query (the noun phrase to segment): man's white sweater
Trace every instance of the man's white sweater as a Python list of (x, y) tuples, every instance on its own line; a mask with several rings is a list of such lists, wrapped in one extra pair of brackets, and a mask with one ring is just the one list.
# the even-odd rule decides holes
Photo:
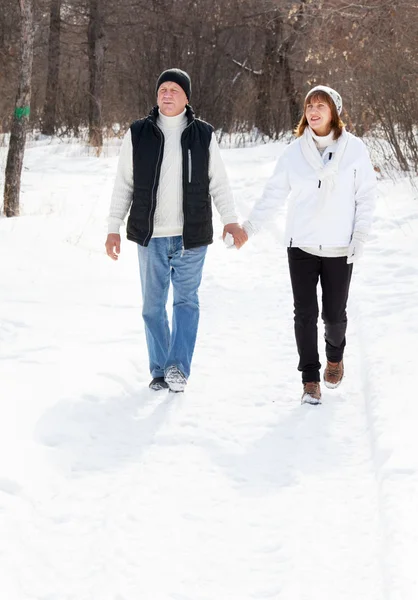
[[(183, 194), (181, 134), (187, 125), (185, 109), (179, 116), (168, 117), (159, 113), (157, 124), (164, 134), (164, 151), (157, 193), (157, 204), (154, 219), (154, 226), (153, 237), (168, 237), (181, 235), (183, 230)], [(108, 233), (119, 233), (119, 228), (123, 224), (132, 202), (133, 196), (133, 157), (131, 133), (129, 129), (124, 137), (121, 148), (116, 178), (113, 191), (108, 221)], [(209, 190), (224, 225), (238, 222), (233, 196), (217, 142), (213, 133), (209, 149)]]

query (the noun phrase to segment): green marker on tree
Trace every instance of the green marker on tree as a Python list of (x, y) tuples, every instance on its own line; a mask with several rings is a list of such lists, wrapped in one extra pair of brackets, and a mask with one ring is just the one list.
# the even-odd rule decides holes
[(14, 114), (19, 120), (25, 116), (29, 117), (30, 113), (30, 106), (26, 106), (24, 107), (16, 107), (14, 113)]

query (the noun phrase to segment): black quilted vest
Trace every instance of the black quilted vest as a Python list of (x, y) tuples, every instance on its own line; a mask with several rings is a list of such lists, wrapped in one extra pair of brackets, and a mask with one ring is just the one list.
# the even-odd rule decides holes
[[(213, 127), (205, 122), (195, 118), (192, 108), (188, 104), (186, 112), (188, 123), (181, 137), (183, 164), (182, 172), (183, 182), (183, 212), (184, 216), (183, 245), (185, 249), (207, 245), (213, 243), (212, 209), (209, 191), (209, 148), (213, 131)], [(157, 192), (164, 149), (164, 136), (157, 124), (158, 107), (154, 107), (148, 117), (134, 122), (130, 128), (132, 137), (133, 155), (133, 172), (134, 186), (133, 199), (127, 223), (127, 238), (143, 246), (147, 246), (153, 234), (154, 218), (157, 201)]]

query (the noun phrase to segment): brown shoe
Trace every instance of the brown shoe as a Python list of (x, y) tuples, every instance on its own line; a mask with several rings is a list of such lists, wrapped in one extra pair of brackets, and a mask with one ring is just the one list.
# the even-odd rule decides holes
[(320, 382), (308, 382), (303, 384), (303, 393), (301, 401), (303, 405), (303, 403), (307, 403), (315, 405), (321, 403), (321, 399)]
[(342, 380), (344, 373), (344, 367), (342, 359), (340, 362), (335, 363), (328, 361), (326, 367), (324, 371), (324, 382), (325, 386), (332, 389), (338, 387)]

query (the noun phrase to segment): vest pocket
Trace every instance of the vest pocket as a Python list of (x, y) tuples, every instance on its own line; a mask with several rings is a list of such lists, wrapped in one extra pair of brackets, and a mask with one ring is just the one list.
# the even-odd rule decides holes
[(211, 203), (211, 199), (209, 198), (207, 199), (192, 199), (187, 207), (187, 221), (194, 224), (199, 223), (204, 223), (211, 222), (212, 214)]
[(139, 191), (135, 188), (133, 200), (130, 209), (130, 215), (136, 218), (141, 220), (148, 221), (148, 216), (151, 209), (150, 192)]

